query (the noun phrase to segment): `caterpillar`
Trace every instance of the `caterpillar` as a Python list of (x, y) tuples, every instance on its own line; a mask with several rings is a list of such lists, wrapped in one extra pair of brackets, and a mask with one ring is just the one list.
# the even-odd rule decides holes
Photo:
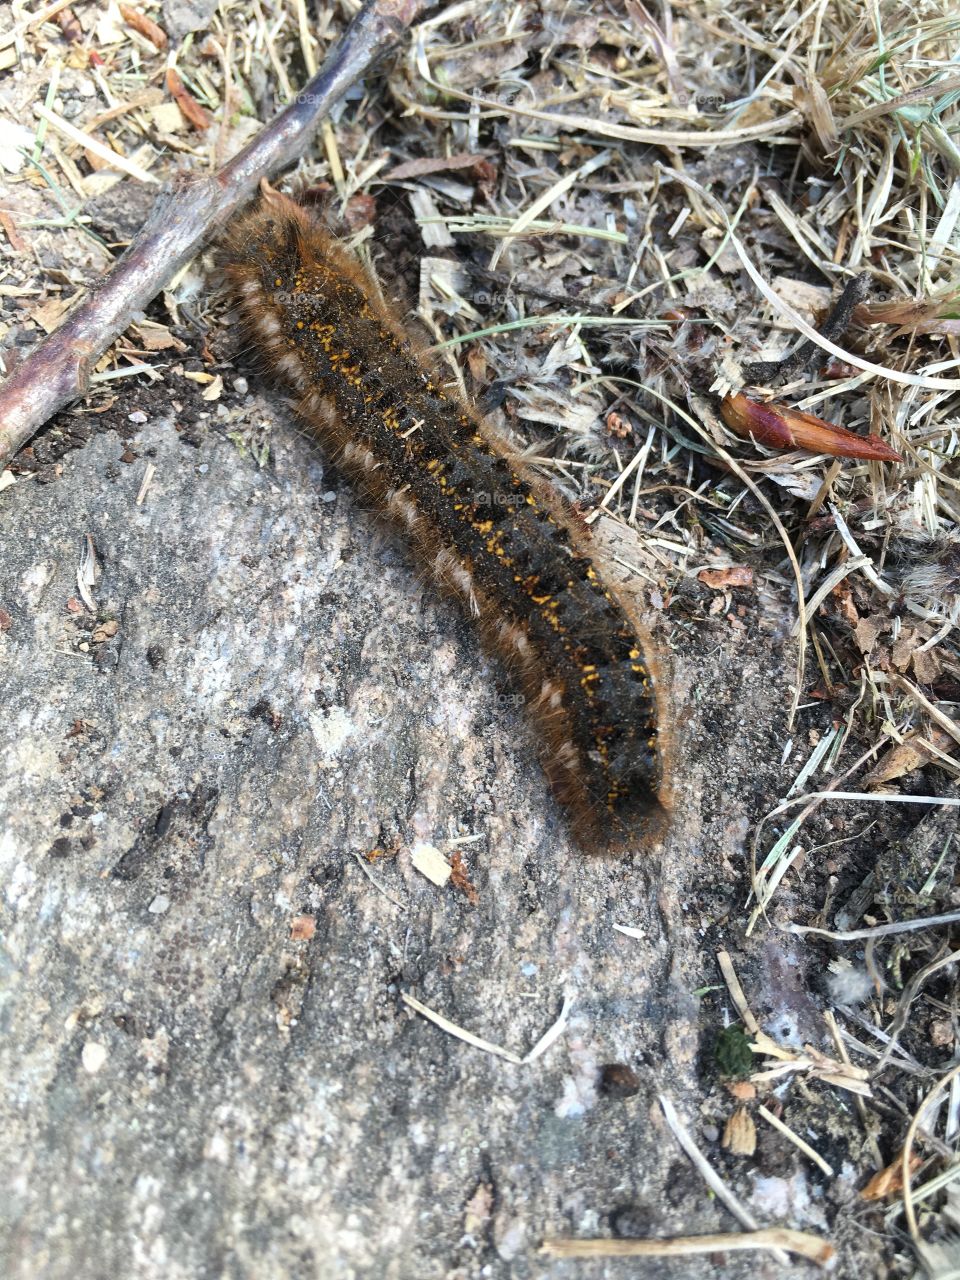
[(543, 766), (556, 795), (570, 815), (574, 839), (587, 852), (623, 852), (660, 830), (666, 810), (665, 751), (649, 644), (623, 598), (600, 576), (591, 554), (589, 530), (561, 495), (526, 466), (509, 443), (447, 387), (379, 295), (360, 263), (297, 202), (264, 184), (261, 201), (225, 232), (221, 262), (248, 341), (271, 379), (291, 393), (294, 413), (362, 493), (396, 524), (442, 587), (459, 598), (476, 621), (487, 647), (502, 657), (541, 729)]

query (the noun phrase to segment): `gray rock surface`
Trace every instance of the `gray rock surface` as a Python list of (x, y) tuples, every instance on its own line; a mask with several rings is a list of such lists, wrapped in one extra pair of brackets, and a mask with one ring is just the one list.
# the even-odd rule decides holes
[[(153, 414), (126, 446), (109, 430), (63, 458), (54, 483), (20, 482), (0, 495), (0, 630), (3, 1127), (0, 1269), (13, 1280), (276, 1278), (710, 1276), (710, 1259), (631, 1264), (546, 1261), (537, 1251), (545, 1236), (706, 1232), (738, 1228), (708, 1194), (664, 1126), (656, 1094), (667, 1091), (712, 1161), (725, 1159), (699, 1130), (697, 989), (718, 982), (712, 951), (703, 951), (703, 893), (741, 916), (744, 843), (758, 787), (778, 764), (789, 662), (772, 650), (769, 630), (730, 638), (719, 625), (710, 662), (685, 655), (683, 632), (668, 638), (679, 729), (676, 816), (666, 844), (619, 861), (585, 860), (572, 847), (502, 673), (481, 655), (467, 621), (429, 585), (278, 410), (256, 400), (247, 418), (279, 422), (266, 467), (219, 429), (186, 444), (169, 414)], [(456, 1040), (402, 1004), (405, 991), (481, 1037), (525, 1054), (571, 1001), (568, 1027), (540, 1059), (520, 1067)], [(417, 840), (460, 852), (479, 899), (430, 883), (410, 863)], [(88, 533), (101, 565), (93, 615), (80, 603), (76, 568)], [(599, 1067), (615, 1061), (638, 1072), (640, 1092), (622, 1099), (599, 1092)], [(778, 1276), (775, 1260), (728, 1256), (724, 1275)], [(142, 504), (136, 500), (148, 463), (156, 468)], [(817, 1208), (788, 1224), (811, 1227)]]

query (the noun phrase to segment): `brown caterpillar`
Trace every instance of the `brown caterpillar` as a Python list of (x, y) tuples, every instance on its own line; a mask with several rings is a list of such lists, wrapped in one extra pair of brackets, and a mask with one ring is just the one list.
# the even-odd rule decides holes
[(224, 266), (249, 338), (272, 377), (294, 394), (294, 410), (332, 457), (397, 524), (443, 585), (461, 598), (477, 621), (487, 645), (505, 658), (543, 730), (543, 764), (558, 797), (571, 813), (575, 837), (584, 849), (603, 853), (635, 846), (664, 816), (664, 763), (654, 679), (637, 624), (613, 589), (602, 582), (589, 556), (589, 532), (559, 495), (520, 461), (515, 450), (443, 385), (436, 370), (416, 350), (397, 318), (386, 310), (361, 266), (294, 201), (267, 188), (259, 206), (234, 225), (225, 242)]

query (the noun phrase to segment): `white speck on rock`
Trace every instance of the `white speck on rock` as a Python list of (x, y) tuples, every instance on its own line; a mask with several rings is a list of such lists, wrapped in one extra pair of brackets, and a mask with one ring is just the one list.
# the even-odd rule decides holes
[[(28, 899), (37, 879), (36, 873), (32, 866), (24, 859), (15, 863), (7, 875), (6, 884), (6, 898), (11, 907), (15, 907), (22, 902)], [(15, 846), (13, 837), (10, 835), (0, 840), (0, 861), (8, 866), (14, 855)]]
[(556, 1104), (554, 1110), (557, 1117), (563, 1119), (574, 1118), (583, 1115), (586, 1110), (586, 1105), (574, 1078), (568, 1075), (564, 1078), (562, 1095)]
[(320, 753), (325, 758), (332, 758), (337, 756), (342, 745), (354, 730), (354, 724), (343, 707), (333, 707), (323, 711), (316, 711), (311, 713), (309, 718), (311, 730)]
[(21, 592), (25, 602), (32, 608), (38, 607), (44, 591), (52, 576), (52, 568), (47, 564), (42, 563), (31, 566), (21, 577)]
[(523, 1251), (526, 1241), (526, 1226), (524, 1222), (514, 1219), (505, 1229), (497, 1245), (497, 1252), (503, 1261), (511, 1261)]
[(788, 1179), (779, 1176), (755, 1176), (753, 1193), (750, 1199), (751, 1206), (765, 1215), (778, 1219), (789, 1219), (794, 1226), (824, 1229), (827, 1225), (823, 1209), (812, 1201), (808, 1179), (803, 1171), (799, 1171)]
[(85, 1071), (93, 1076), (104, 1066), (108, 1056), (108, 1052), (105, 1046), (95, 1041), (89, 1041), (84, 1044), (81, 1054), (81, 1063)]
[(153, 899), (148, 908), (149, 912), (156, 915), (164, 914), (169, 908), (171, 904), (170, 898), (165, 895), (158, 895)]

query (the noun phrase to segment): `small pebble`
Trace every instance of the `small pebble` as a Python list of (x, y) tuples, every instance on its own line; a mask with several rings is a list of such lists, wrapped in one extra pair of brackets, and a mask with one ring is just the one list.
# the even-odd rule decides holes
[(143, 410), (135, 410), (128, 415), (128, 420), (134, 423), (141, 424), (148, 422), (148, 415)]
[(98, 1042), (89, 1041), (84, 1044), (81, 1054), (81, 1062), (85, 1071), (92, 1075), (98, 1072), (106, 1062), (108, 1054), (106, 1047)]
[(327, 491), (321, 495), (321, 501), (328, 503), (336, 502), (337, 495), (336, 491)]
[(236, 377), (233, 382), (233, 389), (237, 394), (242, 395), (247, 393), (249, 384), (246, 378), (242, 377)]
[(150, 913), (159, 915), (165, 913), (169, 908), (172, 902), (167, 895), (157, 895), (149, 905), (148, 910)]
[(628, 1065), (621, 1063), (607, 1063), (602, 1066), (600, 1072), (600, 1092), (611, 1098), (626, 1098), (636, 1095), (640, 1088), (640, 1080), (636, 1073)]

